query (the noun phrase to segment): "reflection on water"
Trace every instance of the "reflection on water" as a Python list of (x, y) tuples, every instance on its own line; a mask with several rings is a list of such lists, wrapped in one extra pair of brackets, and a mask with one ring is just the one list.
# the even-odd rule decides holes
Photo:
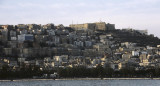
[(3, 81), (0, 82), (0, 86), (160, 86), (160, 80), (42, 80), (44, 81), (40, 80), (38, 81), (32, 80), (34, 81), (5, 81), (1, 82)]

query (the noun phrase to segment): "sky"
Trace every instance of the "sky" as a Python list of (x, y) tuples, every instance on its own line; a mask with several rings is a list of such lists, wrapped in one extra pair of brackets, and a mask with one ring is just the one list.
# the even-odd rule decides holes
[(147, 29), (149, 33), (159, 37), (160, 39), (160, 33), (159, 35), (160, 29), (160, 0), (0, 0), (0, 24), (14, 24), (12, 25), (19, 24), (30, 24), (34, 23), (37, 24), (41, 24), (54, 23), (55, 25), (62, 24), (66, 26), (73, 23), (73, 24), (90, 23), (102, 21), (108, 23), (115, 24), (116, 28), (119, 29), (126, 28), (141, 29), (139, 30)]

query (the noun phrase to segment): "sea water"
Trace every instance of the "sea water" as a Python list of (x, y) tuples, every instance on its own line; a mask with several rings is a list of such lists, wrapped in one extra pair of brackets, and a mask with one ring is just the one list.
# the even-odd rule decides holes
[(160, 86), (160, 80), (16, 80), (14, 81), (0, 81), (0, 86)]

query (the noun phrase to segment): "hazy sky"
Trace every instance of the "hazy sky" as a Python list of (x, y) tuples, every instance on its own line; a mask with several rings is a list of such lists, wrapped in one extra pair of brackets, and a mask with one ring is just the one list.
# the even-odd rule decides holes
[(34, 23), (41, 24), (54, 23), (55, 25), (60, 24), (67, 26), (73, 22), (74, 23), (86, 23), (91, 22), (103, 21), (107, 23), (111, 23), (115, 24), (117, 29), (132, 27), (130, 28), (139, 29), (148, 29), (149, 33), (156, 34), (154, 35), (160, 37), (160, 33), (159, 35), (160, 29), (160, 0), (0, 0), (0, 24), (19, 24), (19, 23), (23, 24)]

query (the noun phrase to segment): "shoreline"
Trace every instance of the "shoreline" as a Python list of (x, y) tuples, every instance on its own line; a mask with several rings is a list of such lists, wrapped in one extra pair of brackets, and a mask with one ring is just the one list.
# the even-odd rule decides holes
[(60, 79), (18, 79), (8, 80), (10, 79), (6, 80), (0, 80), (0, 82), (13, 81), (41, 81), (50, 80), (54, 80), (52, 81), (57, 80), (57, 81), (60, 80), (160, 80), (160, 78), (101, 78), (103, 79), (99, 78), (64, 78)]
[(57, 80), (160, 80), (160, 78), (63, 78), (61, 79), (54, 79)]

